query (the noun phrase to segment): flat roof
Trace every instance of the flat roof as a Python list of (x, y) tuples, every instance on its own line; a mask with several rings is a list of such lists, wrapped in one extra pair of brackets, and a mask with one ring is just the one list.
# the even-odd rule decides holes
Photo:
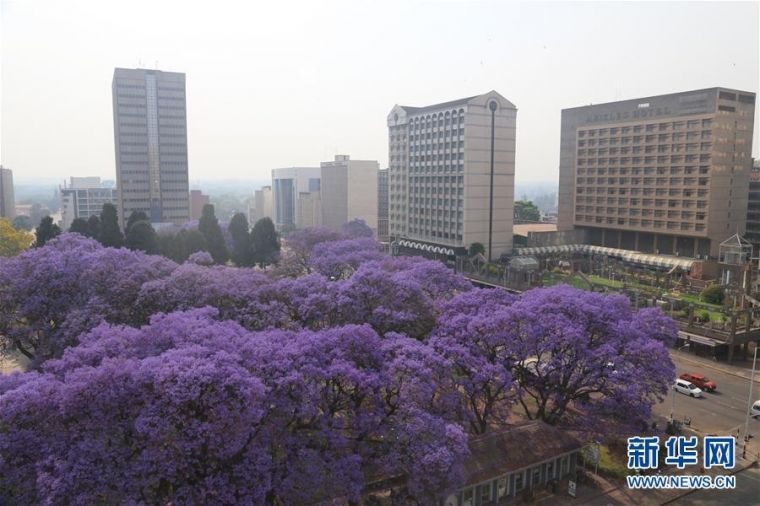
[(517, 224), (513, 225), (513, 235), (527, 236), (529, 232), (554, 232), (558, 231), (556, 223), (531, 223), (527, 224)]

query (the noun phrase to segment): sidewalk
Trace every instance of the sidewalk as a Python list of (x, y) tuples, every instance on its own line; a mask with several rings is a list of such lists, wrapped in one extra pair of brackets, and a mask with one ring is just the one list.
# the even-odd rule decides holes
[[(625, 505), (648, 506), (658, 506), (668, 504), (697, 491), (696, 489), (687, 490), (669, 489), (651, 490), (629, 489), (624, 481), (614, 481), (600, 475), (589, 474), (590, 483), (578, 484), (575, 498), (568, 496), (566, 492), (554, 495), (537, 498), (536, 503), (540, 503), (544, 506), (580, 505), (587, 506), (621, 506)], [(738, 459), (737, 466), (727, 474), (736, 474), (756, 464), (755, 460)]]

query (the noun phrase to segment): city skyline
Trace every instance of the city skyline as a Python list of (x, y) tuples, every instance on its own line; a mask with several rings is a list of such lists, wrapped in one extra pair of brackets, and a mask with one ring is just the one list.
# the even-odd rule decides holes
[[(349, 23), (359, 11), (349, 4), (333, 3), (321, 10), (309, 5), (273, 7), (248, 28), (237, 23), (248, 18), (237, 10), (225, 10), (226, 33), (213, 29), (203, 36), (180, 24), (161, 31), (154, 20), (141, 18), (147, 37), (132, 29), (141, 9), (114, 20), (106, 8), (84, 0), (61, 6), (40, 1), (27, 3), (2, 1), (2, 131), (0, 161), (13, 169), (18, 182), (34, 177), (61, 180), (77, 173), (115, 179), (109, 81), (115, 67), (154, 67), (188, 74), (188, 132), (190, 180), (217, 179), (266, 180), (272, 168), (313, 164), (347, 151), (360, 159), (377, 159), (382, 167), (389, 166), (384, 116), (393, 104), (442, 102), (453, 96), (471, 96), (496, 88), (520, 105), (515, 181), (558, 181), (560, 110), (566, 108), (717, 86), (754, 91), (758, 89), (757, 4), (677, 3), (512, 4), (441, 2), (432, 10), (427, 2), (368, 8), (376, 27), (391, 26), (392, 33), (419, 34), (414, 52), (379, 28)], [(341, 37), (320, 30), (321, 21), (341, 24), (347, 32)], [(456, 44), (434, 27), (454, 24), (460, 29)], [(183, 15), (190, 20), (203, 15), (202, 9), (183, 4)], [(330, 115), (309, 104), (330, 102)], [(39, 86), (50, 75), (57, 75), (55, 87)], [(413, 22), (429, 11), (429, 26)], [(753, 155), (757, 157), (759, 127), (755, 127)], [(158, 14), (173, 9), (172, 3), (161, 3)], [(60, 118), (66, 118), (66, 135), (61, 135)], [(458, 70), (455, 75), (446, 72), (447, 65)], [(683, 58), (685, 47), (695, 58)]]

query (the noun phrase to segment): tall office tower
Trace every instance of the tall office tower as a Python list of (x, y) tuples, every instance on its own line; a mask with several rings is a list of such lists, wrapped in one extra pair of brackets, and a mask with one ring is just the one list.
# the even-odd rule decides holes
[(291, 167), (289, 168), (272, 169), (272, 185), (274, 220), (275, 225), (278, 231), (289, 231), (296, 228), (299, 214), (299, 195), (303, 192), (320, 191), (320, 167)]
[(0, 165), (0, 217), (12, 220), (16, 216), (15, 209), (15, 202), (12, 169), (5, 168)]
[(272, 186), (264, 186), (261, 188), (254, 191), (253, 205), (249, 220), (252, 227), (256, 221), (267, 217), (274, 221), (273, 214), (273, 197)]
[(116, 68), (114, 72), (112, 87), (113, 95), (114, 127), (119, 216), (122, 227), (133, 211), (144, 211), (153, 223), (167, 223), (184, 224), (190, 217), (185, 80), (184, 73), (166, 72), (156, 70)]
[(755, 100), (753, 93), (721, 88), (706, 89), (562, 110), (558, 230), (584, 229), (591, 244), (647, 252), (695, 257), (717, 257), (720, 242), (734, 234), (745, 231)]
[(486, 255), (495, 260), (503, 253), (511, 253), (514, 194), (516, 106), (496, 92), (492, 91), (485, 94), (425, 107), (395, 106), (388, 115), (389, 141), (389, 217), (390, 239), (397, 247), (448, 258), (465, 253), (472, 243), (482, 243), (486, 249)]
[(373, 234), (377, 235), (378, 207), (378, 178), (379, 162), (371, 160), (351, 160), (348, 155), (336, 155), (334, 161), (321, 163), (321, 179), (322, 225), (335, 231), (341, 231), (344, 224), (355, 219), (361, 219), (372, 229)]
[(388, 224), (388, 169), (380, 169), (378, 172), (378, 230), (377, 234), (379, 239), (383, 241), (387, 241), (389, 235)]
[(320, 190), (308, 192), (300, 192), (298, 199), (298, 214), (296, 222), (296, 228), (301, 229), (319, 226), (322, 224), (322, 204)]
[(750, 175), (747, 214), (746, 232), (743, 237), (753, 245), (753, 255), (756, 257), (760, 256), (760, 160), (754, 160)]
[(69, 185), (65, 185), (59, 189), (61, 204), (61, 228), (65, 231), (69, 229), (74, 219), (79, 218), (88, 219), (93, 215), (100, 215), (104, 203), (115, 203), (117, 199), (117, 189), (105, 187), (99, 177), (71, 177)]

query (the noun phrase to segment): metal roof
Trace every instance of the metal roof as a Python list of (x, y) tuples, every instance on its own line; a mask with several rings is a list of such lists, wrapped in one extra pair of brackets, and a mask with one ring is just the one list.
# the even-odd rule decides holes
[(649, 254), (629, 250), (599, 246), (574, 244), (575, 245), (566, 245), (539, 247), (521, 248), (516, 248), (517, 254), (523, 256), (538, 256), (562, 253), (575, 253), (601, 255), (615, 257), (633, 264), (649, 266), (665, 269), (680, 268), (686, 271), (690, 270), (696, 260), (692, 258)]

